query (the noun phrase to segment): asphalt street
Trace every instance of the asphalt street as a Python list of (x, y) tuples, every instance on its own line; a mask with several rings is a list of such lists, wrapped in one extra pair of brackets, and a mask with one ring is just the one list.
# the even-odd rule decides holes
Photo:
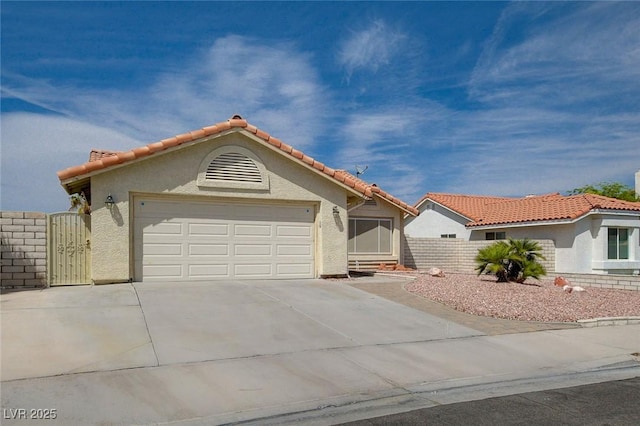
[(502, 397), (462, 403), (451, 404), (416, 410), (405, 413), (384, 416), (341, 424), (346, 426), (441, 425), (471, 425), (478, 426), (509, 425), (585, 425), (637, 426), (640, 422), (640, 377), (631, 379), (536, 392), (532, 392)]

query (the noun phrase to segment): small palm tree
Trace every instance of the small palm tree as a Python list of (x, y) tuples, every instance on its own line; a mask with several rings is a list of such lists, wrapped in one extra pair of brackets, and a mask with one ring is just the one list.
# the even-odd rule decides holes
[(510, 246), (504, 241), (499, 241), (495, 243), (478, 250), (478, 253), (475, 260), (478, 265), (476, 268), (479, 276), (482, 272), (494, 274), (497, 278), (497, 282), (508, 282), (508, 274), (507, 272), (511, 258)]
[(478, 275), (485, 273), (495, 274), (497, 278), (497, 282), (503, 282), (514, 281), (522, 283), (529, 277), (537, 279), (546, 274), (544, 266), (538, 262), (539, 259), (544, 260), (542, 253), (542, 247), (536, 242), (526, 238), (522, 240), (516, 240), (511, 238), (507, 241), (499, 241), (479, 250), (475, 260), (477, 267)]

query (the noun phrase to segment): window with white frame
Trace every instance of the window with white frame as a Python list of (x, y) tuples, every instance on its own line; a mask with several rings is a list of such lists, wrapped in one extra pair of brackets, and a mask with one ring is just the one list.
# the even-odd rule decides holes
[(349, 232), (348, 249), (349, 253), (377, 253), (392, 254), (392, 219), (370, 218), (349, 218)]
[(626, 228), (608, 228), (608, 252), (607, 259), (629, 259), (629, 230)]

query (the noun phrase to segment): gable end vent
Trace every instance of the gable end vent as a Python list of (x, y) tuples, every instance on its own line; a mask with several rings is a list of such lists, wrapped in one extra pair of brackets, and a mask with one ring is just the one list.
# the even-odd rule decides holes
[(242, 154), (231, 152), (222, 154), (215, 158), (209, 165), (205, 174), (205, 179), (209, 180), (241, 182), (261, 183), (262, 179), (260, 171), (252, 159)]

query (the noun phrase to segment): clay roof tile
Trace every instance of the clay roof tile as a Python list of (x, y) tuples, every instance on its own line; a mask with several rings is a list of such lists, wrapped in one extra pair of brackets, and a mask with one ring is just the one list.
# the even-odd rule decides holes
[(427, 193), (417, 205), (421, 205), (426, 200), (432, 200), (470, 219), (468, 227), (565, 220), (574, 220), (596, 209), (640, 211), (640, 203), (628, 202), (611, 198), (589, 194), (583, 194), (568, 196), (562, 196), (558, 193), (549, 194), (519, 198), (510, 198), (468, 195)]
[(417, 215), (419, 211), (382, 190), (375, 185), (369, 184), (343, 170), (337, 171), (295, 149), (289, 145), (250, 124), (239, 115), (235, 115), (229, 120), (145, 145), (124, 152), (101, 150), (92, 150), (90, 155), (89, 162), (57, 172), (58, 178), (63, 181), (79, 177), (120, 164), (126, 163), (143, 157), (150, 156), (165, 150), (212, 135), (218, 134), (233, 128), (240, 128), (255, 135), (273, 147), (289, 155), (294, 159), (361, 193), (366, 197), (370, 197), (375, 193), (412, 215)]

